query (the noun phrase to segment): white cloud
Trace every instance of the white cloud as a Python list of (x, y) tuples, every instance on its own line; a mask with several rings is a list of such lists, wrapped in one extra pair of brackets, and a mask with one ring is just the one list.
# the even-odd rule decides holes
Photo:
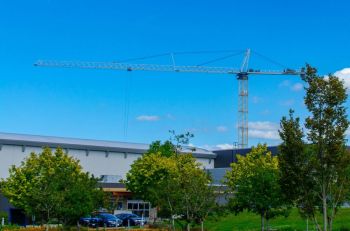
[(206, 144), (202, 145), (197, 147), (202, 148), (208, 150), (213, 150), (213, 146)]
[(238, 148), (236, 147), (232, 144), (227, 143), (223, 143), (221, 144), (212, 145), (206, 144), (199, 146), (199, 148), (202, 148), (208, 150), (220, 150), (231, 149)]
[(292, 91), (300, 91), (304, 88), (303, 84), (299, 83), (295, 83), (291, 88)]
[(218, 144), (214, 147), (217, 149), (233, 149), (234, 148), (233, 144), (223, 143), (225, 144)]
[(263, 110), (261, 113), (262, 115), (266, 115), (270, 114), (270, 111), (267, 109)]
[(289, 84), (291, 84), (289, 80), (285, 80), (279, 84), (279, 87), (287, 87), (291, 85)]
[(259, 104), (258, 103), (262, 102), (262, 98), (257, 96), (253, 96), (252, 98), (252, 102), (255, 104)]
[(279, 87), (284, 87), (288, 88), (293, 91), (299, 91), (303, 89), (304, 87), (302, 83), (294, 83), (292, 86), (292, 84), (289, 80), (285, 80), (279, 84)]
[(279, 138), (279, 132), (278, 134), (279, 125), (276, 123), (275, 123), (268, 121), (257, 121), (255, 122), (249, 122), (248, 125), (248, 133), (249, 137), (253, 138), (264, 139), (278, 140)]
[(275, 130), (279, 128), (279, 125), (275, 123), (268, 121), (258, 121), (254, 122), (249, 122), (248, 124), (248, 128), (254, 130)]
[(294, 99), (289, 99), (287, 100), (282, 101), (281, 100), (280, 105), (289, 107), (290, 106), (294, 105), (295, 101)]
[(227, 132), (228, 130), (229, 129), (225, 126), (222, 125), (218, 126), (217, 125), (216, 130), (219, 132)]
[(141, 115), (135, 118), (138, 120), (141, 121), (157, 121), (161, 118), (159, 116), (153, 115)]
[(350, 89), (350, 68), (345, 68), (341, 70), (335, 72), (334, 75), (338, 77), (344, 81), (345, 86), (349, 91)]
[(185, 130), (187, 131), (186, 132), (194, 133), (199, 131), (199, 129), (195, 128), (189, 128)]
[(253, 138), (266, 139), (278, 140), (280, 138), (277, 130), (270, 130), (266, 131), (262, 130), (249, 130), (249, 137)]
[(167, 119), (171, 120), (175, 120), (175, 116), (171, 115), (173, 114), (168, 113), (166, 116)]

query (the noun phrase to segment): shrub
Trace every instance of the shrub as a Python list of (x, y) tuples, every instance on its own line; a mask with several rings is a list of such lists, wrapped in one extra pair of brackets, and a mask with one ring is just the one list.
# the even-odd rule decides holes
[(8, 231), (19, 230), (20, 228), (20, 226), (16, 225), (7, 225), (3, 227), (2, 228), (3, 231)]
[(8, 224), (8, 213), (4, 211), (0, 211), (0, 224), (1, 226), (2, 218), (4, 218), (5, 222), (5, 224)]

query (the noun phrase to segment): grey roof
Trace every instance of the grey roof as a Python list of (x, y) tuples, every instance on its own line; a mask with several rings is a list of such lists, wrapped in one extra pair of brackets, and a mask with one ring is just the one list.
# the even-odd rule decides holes
[[(245, 148), (243, 149), (229, 149), (217, 150), (213, 150), (213, 152), (217, 154), (216, 158), (215, 159), (214, 168), (225, 168), (230, 167), (230, 164), (237, 161), (237, 154), (245, 156), (246, 155), (251, 151), (251, 148)], [(266, 148), (273, 154), (271, 155), (278, 155), (279, 152), (278, 147), (279, 146), (270, 146)], [(347, 148), (350, 152), (350, 146), (347, 146)]]
[[(0, 145), (14, 145), (27, 146), (42, 147), (46, 146), (54, 148), (58, 147), (70, 149), (74, 149), (96, 151), (117, 152), (142, 154), (146, 152), (149, 148), (149, 144), (134, 143), (124, 142), (110, 141), (96, 140), (87, 139), (69, 138), (49, 136), (30, 135), (9, 133), (0, 133)], [(216, 154), (210, 151), (201, 148), (197, 148), (193, 151), (189, 148), (185, 148), (181, 151), (184, 153), (192, 153), (196, 157), (208, 158), (212, 159), (216, 157)]]
[(126, 187), (124, 183), (110, 183), (98, 182), (98, 186), (104, 188), (126, 188)]

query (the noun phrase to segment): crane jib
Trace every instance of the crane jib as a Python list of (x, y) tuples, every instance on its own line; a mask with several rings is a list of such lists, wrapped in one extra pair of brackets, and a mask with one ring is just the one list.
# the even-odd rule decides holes
[(300, 75), (304, 72), (289, 69), (285, 70), (258, 70), (250, 69), (246, 72), (242, 72), (238, 69), (227, 67), (219, 67), (197, 66), (180, 66), (168, 65), (146, 64), (133, 64), (125, 63), (103, 62), (85, 62), (63, 61), (44, 61), (40, 60), (35, 63), (34, 66), (47, 67), (73, 68), (94, 69), (106, 69), (115, 70), (138, 71), (152, 71), (175, 72), (184, 72), (201, 73), (224, 74), (240, 74), (245, 73), (251, 75)]
[(100, 62), (78, 61), (53, 61), (39, 60), (33, 65), (41, 67), (77, 68), (88, 69), (122, 70), (127, 71), (147, 71), (170, 72), (195, 73), (222, 74), (232, 74), (237, 76), (239, 90), (238, 95), (239, 96), (238, 103), (238, 111), (239, 115), (238, 124), (238, 146), (242, 148), (248, 148), (248, 75), (299, 75), (301, 76), (306, 75), (304, 69), (297, 70), (286, 68), (282, 70), (263, 70), (248, 68), (251, 50), (249, 48), (246, 53), (240, 68), (224, 67), (218, 67), (199, 65), (176, 65), (173, 55), (171, 53), (172, 61), (172, 65), (150, 64), (143, 64), (119, 62)]

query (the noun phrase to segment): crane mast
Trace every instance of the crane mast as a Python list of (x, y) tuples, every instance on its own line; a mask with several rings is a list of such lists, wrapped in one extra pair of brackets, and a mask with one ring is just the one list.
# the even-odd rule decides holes
[(248, 144), (248, 104), (249, 106), (248, 99), (248, 67), (250, 56), (250, 49), (247, 49), (245, 56), (242, 63), (241, 68), (239, 73), (237, 73), (238, 87), (238, 122), (237, 126), (238, 130), (238, 143), (237, 143), (239, 148), (247, 148)]
[(236, 75), (238, 82), (238, 121), (237, 125), (238, 131), (238, 148), (248, 148), (248, 75), (303, 75), (305, 70), (301, 69), (299, 70), (287, 69), (274, 71), (268, 70), (264, 71), (260, 70), (256, 70), (248, 68), (251, 50), (247, 49), (244, 56), (241, 67), (239, 69), (228, 67), (218, 67), (195, 65), (176, 65), (174, 59), (174, 53), (169, 53), (172, 60), (172, 65), (148, 64), (142, 64), (118, 62), (97, 62), (75, 61), (53, 61), (39, 60), (33, 65), (41, 67), (49, 67), (72, 68), (95, 69), (123, 70), (130, 71), (149, 71), (172, 72), (197, 73), (220, 74), (231, 74)]

